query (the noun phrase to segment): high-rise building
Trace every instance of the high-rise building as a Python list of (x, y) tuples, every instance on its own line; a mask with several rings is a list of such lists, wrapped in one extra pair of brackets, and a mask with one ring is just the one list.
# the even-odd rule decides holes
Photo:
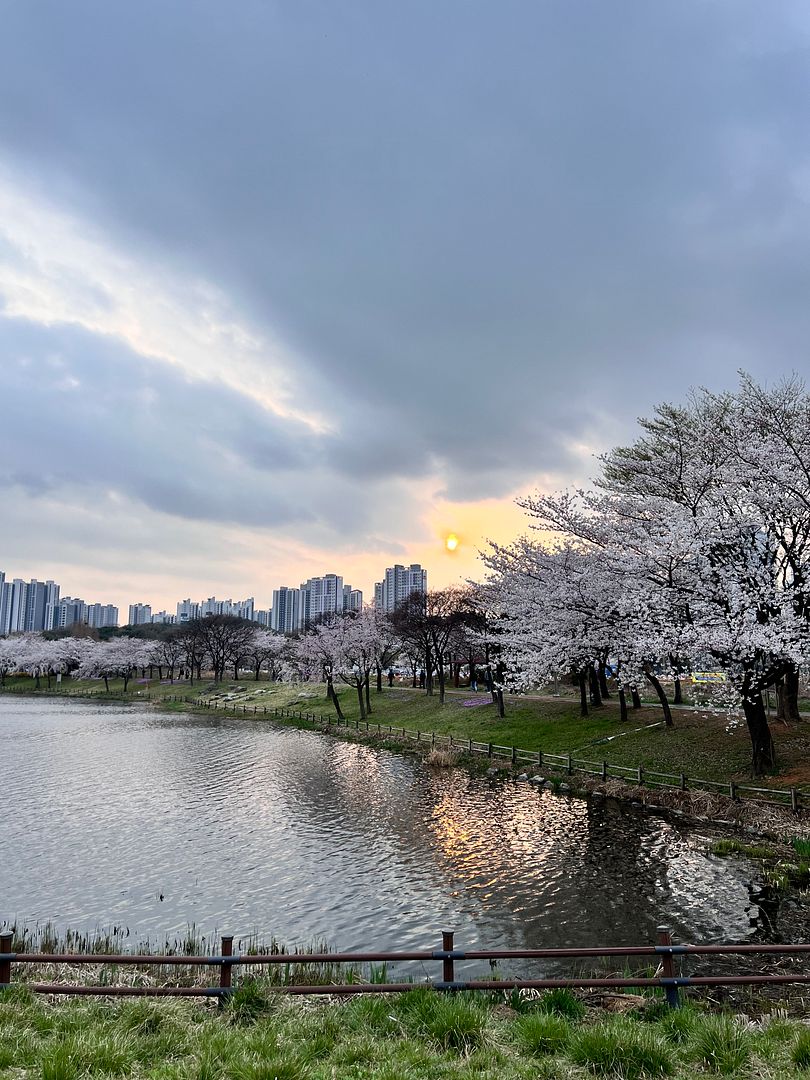
[(299, 620), (299, 627), (303, 629), (320, 619), (343, 611), (344, 586), (342, 576), (331, 574), (311, 578), (300, 585)]
[(186, 623), (199, 617), (200, 613), (200, 604), (187, 599), (177, 603), (176, 610), (176, 621), (179, 623)]
[(422, 594), (427, 593), (427, 572), (418, 564), (412, 564), (407, 567), (399, 563), (394, 566), (386, 569), (383, 581), (375, 584), (375, 608), (388, 613), (393, 612), (397, 606), (414, 592)]
[(32, 579), (28, 584), (26, 594), (25, 624), (24, 629), (29, 632), (39, 632), (52, 628), (47, 622), (48, 607), (59, 600), (60, 586), (51, 581), (43, 582)]
[(270, 625), (271, 629), (278, 633), (293, 633), (298, 629), (299, 623), (300, 589), (283, 586), (273, 591)]
[(113, 627), (118, 627), (118, 608), (114, 605), (105, 605), (98, 603), (85, 605), (85, 620), (87, 625), (94, 628)]
[(153, 622), (151, 604), (136, 603), (129, 605), (128, 625), (135, 626)]
[(51, 629), (63, 629), (78, 623), (87, 623), (87, 604), (81, 599), (67, 596), (61, 598), (49, 608), (51, 612)]
[(345, 585), (343, 589), (343, 612), (361, 612), (363, 604), (363, 594), (361, 590), (352, 588), (351, 585)]

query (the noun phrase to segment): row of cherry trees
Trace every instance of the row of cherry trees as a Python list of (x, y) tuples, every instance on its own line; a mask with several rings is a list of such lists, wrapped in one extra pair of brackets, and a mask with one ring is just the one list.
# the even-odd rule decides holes
[(126, 688), (133, 672), (144, 671), (174, 680), (180, 673), (192, 683), (206, 671), (221, 679), (229, 667), (237, 679), (242, 667), (250, 665), (257, 680), (262, 669), (272, 678), (279, 678), (285, 668), (288, 645), (285, 639), (243, 620), (230, 616), (213, 616), (206, 619), (198, 620), (151, 640), (122, 635), (103, 642), (80, 636), (68, 636), (52, 640), (40, 634), (15, 635), (0, 640), (0, 680), (4, 681), (8, 674), (25, 673), (35, 678), (37, 686), (59, 674), (70, 674), (77, 678), (103, 679), (109, 689), (109, 679), (122, 679)]
[(617, 668), (620, 693), (647, 680), (669, 712), (658, 676), (665, 669), (677, 678), (706, 670), (723, 672), (728, 703), (742, 710), (751, 738), (755, 776), (774, 765), (774, 747), (762, 696), (769, 687), (787, 687), (795, 700), (798, 668), (810, 662), (810, 396), (796, 378), (767, 389), (743, 374), (737, 391), (728, 393), (694, 392), (683, 406), (659, 405), (634, 442), (605, 454), (592, 488), (549, 496), (540, 494), (520, 501), (531, 520), (531, 535), (506, 546), (493, 545), (484, 558), (490, 574), (484, 588), (492, 623), (506, 661), (504, 681), (516, 689), (535, 686), (562, 671), (572, 671), (585, 696), (585, 684), (609, 662)]

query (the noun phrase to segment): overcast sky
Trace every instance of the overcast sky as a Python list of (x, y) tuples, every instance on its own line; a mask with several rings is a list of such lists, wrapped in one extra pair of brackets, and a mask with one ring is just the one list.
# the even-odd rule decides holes
[[(219, 1), (0, 0), (0, 566), (9, 576), (51, 576), (88, 601), (169, 605), (181, 597), (254, 595), (266, 607), (273, 588), (332, 570), (366, 591), (392, 561), (422, 561), (436, 586), (470, 572), (486, 535), (504, 539), (523, 528), (514, 495), (588, 480), (597, 450), (632, 437), (635, 417), (699, 384), (730, 388), (740, 367), (763, 379), (810, 371), (810, 16), (805, 3), (748, 0), (473, 0)], [(463, 541), (453, 557), (442, 546), (451, 530)]]

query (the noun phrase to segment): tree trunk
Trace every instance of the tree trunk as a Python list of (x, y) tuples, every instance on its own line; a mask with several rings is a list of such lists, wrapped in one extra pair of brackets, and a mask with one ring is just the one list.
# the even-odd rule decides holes
[(634, 710), (641, 709), (642, 705), (638, 690), (636, 686), (631, 686), (631, 695), (632, 707)]
[(461, 664), (457, 661), (454, 666), (453, 681), (455, 689), (458, 689), (460, 684), (460, 672)]
[(786, 722), (798, 723), (800, 719), (798, 704), (799, 686), (799, 673), (796, 668), (792, 668), (784, 677), (784, 698), (785, 718)]
[(123, 675), (124, 685), (123, 689), (125, 694), (127, 692), (128, 682), (130, 677), (130, 673), (128, 672)]
[(365, 721), (366, 717), (364, 694), (364, 680), (360, 680), (356, 685), (358, 697), (360, 713), (360, 719)]
[(341, 708), (339, 700), (334, 687), (332, 676), (331, 675), (327, 677), (327, 697), (332, 703), (339, 720), (345, 720), (344, 715)]
[(439, 686), (439, 698), (442, 705), (445, 703), (445, 672), (443, 659), (440, 659), (437, 670)]
[(382, 667), (378, 662), (376, 665), (376, 687), (377, 693), (382, 693), (383, 686), (382, 681)]
[(257, 661), (255, 668), (255, 681), (259, 681), (260, 677), (260, 673), (261, 661)]
[(606, 671), (606, 665), (605, 661), (600, 661), (598, 665), (598, 679), (600, 692), (603, 699), (607, 699), (611, 697), (608, 686)]
[(588, 697), (585, 671), (578, 674), (578, 682), (580, 693), (580, 716), (585, 717), (589, 716), (588, 703)]
[(743, 699), (743, 708), (752, 744), (752, 777), (758, 777), (775, 766), (775, 752), (772, 738), (768, 723), (761, 692), (757, 692)]
[(365, 693), (366, 711), (367, 715), (372, 715), (372, 709), (370, 697), (370, 669), (365, 672), (365, 677), (364, 681), (365, 687)]
[(505, 710), (503, 690), (498, 688), (496, 692), (497, 698), (497, 707), (498, 717), (501, 719), (505, 717)]
[(602, 700), (598, 678), (593, 666), (589, 666), (588, 675), (590, 694), (590, 701), (593, 706), (598, 707), (602, 706)]
[(434, 696), (433, 681), (433, 676), (430, 649), (426, 650), (425, 664), (426, 686), (426, 692), (427, 696)]
[(682, 690), (682, 686), (680, 676), (681, 666), (678, 657), (670, 654), (669, 658), (670, 664), (673, 670), (674, 678), (674, 688), (673, 705), (683, 705)]
[(665, 693), (661, 684), (657, 677), (649, 672), (645, 672), (646, 677), (655, 690), (657, 696), (663, 712), (666, 726), (673, 726), (673, 721), (670, 706)]
[(417, 689), (418, 677), (418, 665), (414, 662), (412, 662), (412, 687)]
[(628, 720), (628, 711), (625, 691), (624, 687), (620, 686), (618, 691), (620, 711), (620, 722), (625, 724)]
[(109, 687), (108, 678), (106, 674), (104, 677), (105, 688), (108, 693), (109, 693)]

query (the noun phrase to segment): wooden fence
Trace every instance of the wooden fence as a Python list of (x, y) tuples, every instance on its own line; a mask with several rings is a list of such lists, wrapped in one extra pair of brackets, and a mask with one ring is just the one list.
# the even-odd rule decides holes
[[(123, 966), (177, 968), (218, 968), (218, 984), (202, 986), (93, 984), (23, 981), (31, 992), (65, 995), (212, 997), (222, 1001), (234, 992), (233, 969), (302, 964), (309, 969), (319, 965), (347, 965), (356, 973), (358, 965), (372, 963), (441, 962), (441, 978), (422, 982), (438, 991), (509, 991), (517, 989), (661, 989), (671, 1007), (678, 1007), (680, 988), (740, 985), (810, 984), (810, 974), (799, 972), (764, 975), (724, 975), (692, 976), (676, 970), (676, 961), (689, 956), (714, 955), (809, 955), (810, 944), (675, 945), (668, 927), (658, 927), (655, 944), (609, 947), (506, 950), (498, 949), (457, 949), (452, 931), (441, 932), (441, 949), (392, 952), (233, 954), (233, 936), (222, 937), (219, 956), (174, 955), (13, 953), (11, 932), (0, 934), (0, 990), (14, 986), (13, 970), (49, 965), (89, 966), (116, 969)], [(457, 961), (476, 961), (545, 960), (553, 962), (592, 959), (607, 961), (647, 958), (658, 967), (655, 974), (588, 977), (458, 979), (454, 968)], [(283, 982), (272, 987), (275, 992), (306, 995), (341, 995), (406, 992), (421, 984), (411, 981), (392, 982), (346, 981), (309, 984)]]

